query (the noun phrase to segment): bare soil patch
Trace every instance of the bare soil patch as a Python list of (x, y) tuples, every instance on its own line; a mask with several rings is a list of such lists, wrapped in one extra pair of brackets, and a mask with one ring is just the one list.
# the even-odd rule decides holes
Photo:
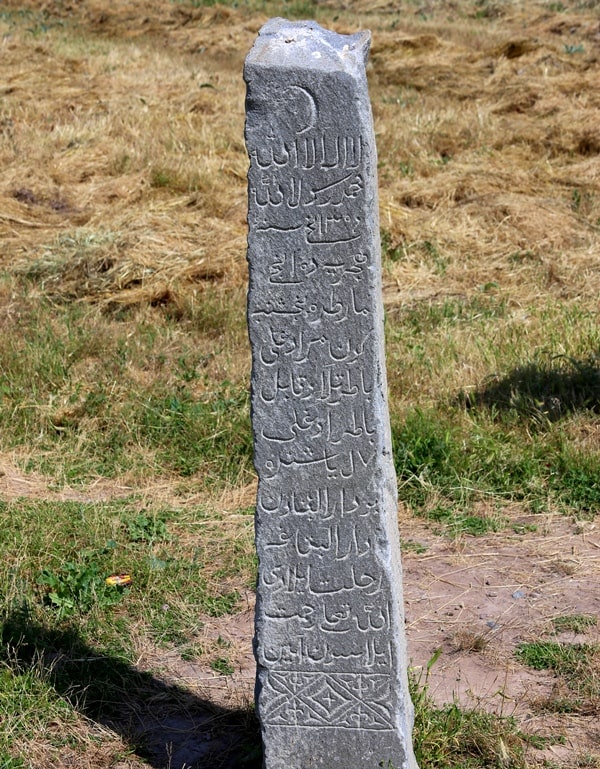
[[(552, 621), (561, 615), (600, 615), (600, 596), (596, 588), (600, 574), (600, 532), (594, 524), (571, 521), (560, 515), (520, 516), (514, 528), (525, 527), (524, 533), (513, 533), (508, 530), (481, 537), (461, 537), (451, 543), (433, 535), (429, 527), (410, 522), (411, 537), (428, 548), (421, 555), (406, 551), (403, 556), (408, 645), (413, 665), (425, 666), (436, 650), (441, 649), (441, 656), (431, 668), (428, 681), (431, 693), (438, 704), (456, 701), (467, 707), (482, 707), (498, 715), (515, 715), (528, 733), (557, 733), (566, 735), (566, 744), (547, 749), (557, 757), (566, 758), (575, 751), (594, 751), (598, 745), (597, 717), (593, 712), (588, 716), (544, 713), (543, 703), (550, 700), (558, 681), (552, 673), (527, 669), (515, 659), (515, 650), (519, 643), (546, 639), (574, 643), (599, 643), (600, 631), (597, 625), (589, 628), (585, 635), (570, 633), (555, 634)], [(533, 525), (538, 531), (526, 531)]]
[[(600, 625), (590, 625), (584, 632), (554, 631), (554, 619), (573, 615), (600, 616), (600, 530), (594, 522), (575, 520), (559, 514), (522, 515), (514, 508), (510, 525), (498, 532), (476, 537), (462, 534), (451, 540), (437, 525), (413, 517), (401, 509), (399, 519), (401, 532), (406, 539), (403, 561), (408, 653), (413, 669), (439, 706), (453, 701), (467, 708), (479, 708), (503, 716), (515, 716), (526, 733), (543, 736), (564, 735), (564, 743), (533, 752), (532, 760), (567, 761), (572, 754), (597, 751), (600, 734), (596, 713), (551, 713), (547, 709), (561, 684), (552, 672), (531, 670), (519, 663), (515, 655), (518, 644), (543, 639), (572, 643), (600, 643)], [(201, 639), (213, 652), (202, 660), (185, 661), (177, 648), (140, 647), (137, 666), (166, 684), (180, 687), (203, 704), (205, 716), (188, 715), (158, 701), (131, 730), (160, 761), (170, 744), (172, 766), (203, 766), (201, 757), (232, 750), (240, 739), (239, 729), (224, 737), (219, 726), (223, 713), (246, 709), (253, 702), (255, 665), (252, 650), (254, 594), (245, 592), (241, 611), (225, 617), (200, 617)], [(52, 490), (51, 480), (39, 474), (24, 474), (5, 456), (0, 459), (0, 493), (5, 500), (21, 497), (91, 502), (130, 496), (135, 491), (148, 503), (174, 498), (176, 485), (169, 481), (142, 490), (103, 480), (86, 488)], [(223, 495), (223, 511), (251, 502), (256, 491), (253, 485)], [(223, 675), (211, 666), (214, 648), (224, 645), (233, 671)], [(198, 496), (182, 497), (179, 490), (178, 503), (185, 506), (198, 503)], [(135, 767), (145, 765), (133, 760), (118, 767)]]
[[(177, 314), (202, 302), (209, 291), (243, 290), (245, 279), (246, 154), (243, 144), (243, 59), (266, 16), (261, 11), (150, 0), (56, 2), (7, 0), (0, 18), (0, 159), (4, 171), (0, 187), (0, 263), (8, 276), (32, 276), (31, 294), (52, 302), (97, 303), (108, 313), (137, 306)], [(532, 308), (547, 300), (596, 314), (600, 282), (600, 133), (598, 129), (600, 29), (595, 3), (496, 2), (391, 3), (359, 0), (343, 4), (319, 3), (336, 17), (331, 25), (342, 33), (371, 26), (374, 38), (369, 74), (380, 157), (381, 223), (389, 242), (383, 291), (390, 314), (456, 298), (493, 297), (510, 310), (501, 329), (540, 347), (548, 341)], [(597, 714), (547, 712), (559, 682), (552, 673), (527, 669), (514, 657), (517, 644), (542, 638), (598, 644), (600, 629), (554, 635), (554, 618), (574, 614), (600, 616), (600, 528), (559, 514), (530, 515), (510, 506), (500, 512), (512, 522), (496, 534), (452, 537), (434, 525), (400, 511), (409, 658), (424, 682), (429, 661), (442, 649), (426, 680), (438, 705), (455, 701), (505, 715), (514, 714), (527, 732), (563, 734), (567, 742), (533, 753), (530, 761), (568, 764), (575, 754), (600, 754)], [(215, 726), (223, 709), (233, 711), (252, 702), (254, 665), (251, 649), (254, 598), (246, 594), (241, 612), (225, 618), (202, 617), (202, 639), (211, 649), (222, 638), (235, 671), (222, 675), (207, 662), (185, 661), (176, 648), (140, 647), (138, 665), (164, 682), (179, 685), (205, 705), (205, 719), (176, 710), (157, 695), (153, 712), (138, 724), (138, 733), (156, 734), (155, 756), (146, 762), (127, 753), (127, 741), (114, 737), (123, 756), (112, 764), (116, 749), (88, 750), (85, 759), (69, 749), (32, 758), (32, 766), (125, 767), (203, 765), (223, 746)], [(0, 454), (0, 500), (27, 498), (89, 502), (136, 496), (151, 504), (197, 505), (206, 497), (173, 477), (98, 479), (88, 486), (68, 487), (41, 473), (25, 472), (26, 451)], [(497, 362), (472, 353), (441, 383), (432, 377), (410, 382), (400, 397), (423, 404), (481, 384)], [(210, 503), (227, 513), (253, 504), (253, 484), (211, 497)], [(568, 437), (588, 452), (599, 451), (598, 423), (592, 419), (567, 427)], [(246, 349), (233, 363), (215, 365), (214, 379), (245, 377), (248, 365)], [(21, 311), (8, 283), (0, 287), (0, 325)]]
[[(546, 706), (557, 694), (558, 678), (550, 672), (530, 670), (518, 662), (514, 654), (519, 643), (543, 639), (574, 643), (600, 643), (600, 627), (592, 626), (584, 633), (554, 632), (553, 619), (574, 614), (600, 616), (600, 598), (597, 587), (600, 576), (600, 532), (594, 524), (571, 521), (560, 515), (522, 516), (518, 525), (538, 527), (536, 532), (514, 533), (506, 531), (479, 537), (464, 536), (452, 541), (432, 530), (431, 525), (401, 516), (402, 532), (410, 531), (410, 546), (404, 551), (403, 560), (408, 654), (413, 668), (440, 707), (453, 701), (466, 708), (479, 708), (503, 716), (515, 716), (525, 733), (545, 737), (564, 737), (562, 744), (551, 744), (542, 750), (531, 749), (532, 766), (547, 760), (565, 763), (576, 754), (596, 754), (600, 734), (596, 713), (550, 713)], [(240, 613), (219, 619), (203, 617), (203, 636), (207, 641), (224, 640), (234, 670), (229, 676), (216, 673), (207, 662), (184, 662), (176, 649), (166, 653), (155, 648), (143, 650), (138, 661), (141, 667), (217, 706), (234, 710), (252, 703), (255, 667), (251, 643), (254, 617), (253, 594), (245, 595), (246, 608)], [(437, 652), (440, 656), (427, 673), (428, 663)], [(418, 554), (413, 548), (416, 543), (426, 549)], [(221, 744), (222, 737), (214, 737), (213, 748)]]

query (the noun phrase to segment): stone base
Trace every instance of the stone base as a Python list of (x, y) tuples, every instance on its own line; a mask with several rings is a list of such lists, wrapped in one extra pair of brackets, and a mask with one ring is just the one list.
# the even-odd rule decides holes
[(405, 756), (403, 745), (405, 740), (391, 731), (367, 731), (363, 729), (342, 728), (288, 727), (266, 726), (263, 731), (264, 759), (264, 769), (409, 769), (410, 765)]

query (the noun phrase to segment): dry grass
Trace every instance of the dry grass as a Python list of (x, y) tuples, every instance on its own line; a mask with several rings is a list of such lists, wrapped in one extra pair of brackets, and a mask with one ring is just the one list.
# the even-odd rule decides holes
[[(42, 287), (72, 296), (123, 304), (172, 300), (210, 280), (241, 285), (245, 277), (245, 154), (242, 142), (243, 95), (239, 66), (264, 16), (218, 6), (202, 9), (176, 3), (88, 4), (66, 13), (59, 5), (45, 6), (56, 25), (37, 37), (4, 21), (2, 129), (3, 201), (0, 226), (11, 261), (49, 277)], [(596, 262), (600, 213), (596, 70), (597, 21), (592, 10), (569, 14), (549, 11), (546, 3), (501, 3), (497, 19), (474, 18), (488, 3), (437, 4), (431, 8), (406, 4), (401, 13), (356, 2), (339, 14), (338, 29), (370, 26), (375, 33), (370, 72), (380, 157), (382, 224), (405, 257), (387, 268), (386, 289), (387, 304), (471, 293), (491, 282), (514, 306), (538, 302), (542, 296), (581, 301), (598, 295), (600, 275)], [(442, 259), (436, 263), (414, 245), (427, 241), (435, 243)], [(75, 20), (94, 35), (92, 45), (71, 30)]]
[[(168, 306), (176, 313), (201, 300), (205, 289), (239, 287), (245, 284), (245, 153), (243, 145), (243, 84), (240, 76), (242, 60), (265, 16), (245, 9), (191, 7), (182, 3), (85, 3), (76, 9), (32, 2), (29, 27), (10, 20), (26, 6), (9, 4), (3, 21), (3, 99), (0, 107), (2, 180), (0, 226), (6, 267), (35, 278), (36, 291), (58, 299), (93, 301), (111, 309), (139, 305)], [(380, 158), (381, 221), (396, 257), (386, 265), (385, 296), (389, 311), (458, 296), (465, 299), (488, 292), (509, 305), (505, 326), (526, 337), (529, 348), (544, 344), (548, 324), (538, 322), (532, 310), (560, 302), (592, 307), (600, 288), (599, 247), (600, 193), (597, 73), (597, 17), (584, 3), (560, 13), (544, 2), (400, 4), (352, 2), (341, 9), (332, 2), (319, 10), (323, 20), (342, 31), (369, 26), (375, 35), (369, 71)], [(475, 386), (489, 372), (489, 364), (467, 343), (465, 359), (442, 379), (447, 389)], [(441, 374), (431, 381), (433, 391), (441, 385)]]
[(23, 61), (23, 49), (31, 49), (31, 33), (5, 26), (4, 55), (5, 95), (0, 122), (3, 128), (3, 203), (0, 224), (13, 269), (36, 276), (42, 292), (71, 299), (79, 298), (123, 305), (181, 301), (182, 293), (197, 294), (204, 283), (222, 279), (238, 286), (244, 277), (245, 209), (245, 161), (242, 142), (243, 100), (226, 97), (239, 72), (202, 66), (200, 57), (186, 54), (174, 58), (172, 50), (155, 46), (147, 37), (137, 42), (96, 37), (94, 46), (71, 30), (72, 16), (66, 16), (64, 26), (51, 26)]
[[(79, 430), (81, 454), (85, 454), (87, 437), (107, 430), (106, 413), (91, 413), (87, 399), (99, 382), (119, 404), (160, 384), (167, 396), (182, 386), (176, 365), (197, 345), (198, 358), (184, 383), (191, 397), (199, 399), (224, 382), (247, 382), (250, 362), (242, 316), (246, 274), (246, 155), (243, 142), (244, 90), (240, 68), (261, 24), (271, 15), (286, 15), (292, 4), (248, 0), (233, 8), (163, 0), (6, 1), (0, 11), (0, 243), (0, 330), (18, 344), (19, 321), (44, 300), (58, 308), (85, 307), (87, 329), (95, 328), (95, 346), (76, 361), (43, 402), (20, 404), (43, 415), (45, 431)], [(374, 33), (369, 75), (379, 154), (381, 224), (384, 236), (384, 293), (389, 322), (388, 351), (390, 388), (396, 415), (455, 402), (483, 403), (495, 384), (512, 398), (506, 373), (534, 359), (543, 373), (559, 355), (564, 362), (587, 360), (600, 350), (596, 302), (600, 291), (600, 171), (598, 3), (511, 0), (412, 1), (328, 0), (304, 6), (324, 24), (345, 33), (368, 27)], [(157, 458), (155, 446), (136, 446), (146, 466), (117, 465), (115, 481), (83, 490), (48, 488), (44, 474), (26, 476), (13, 465), (41, 467), (44, 452), (35, 443), (16, 449), (0, 486), (2, 496), (24, 494), (51, 499), (95, 499), (126, 494), (144, 484), (146, 497), (160, 505), (175, 496), (182, 512), (207, 502), (216, 515), (186, 527), (185, 517), (173, 528), (190, 553), (201, 529), (203, 546), (214, 551), (214, 584), (246, 590), (227, 569), (231, 554), (251, 562), (251, 525), (240, 509), (252, 506), (254, 489), (245, 470), (226, 486), (207, 490), (199, 471), (185, 481)], [(570, 401), (567, 420), (557, 424), (548, 399), (529, 404), (535, 414), (514, 444), (540, 429), (591, 456), (600, 450), (596, 400)], [(533, 544), (523, 565), (537, 581), (582, 579), (598, 566), (569, 556), (570, 530), (541, 564)], [(120, 742), (98, 737), (84, 721), (73, 725), (79, 766), (139, 766)], [(451, 652), (493, 660), (492, 635), (475, 619), (463, 625), (460, 615), (449, 641)], [(523, 516), (520, 504), (490, 493), (471, 517), (494, 523)], [(66, 766), (72, 759), (68, 746), (57, 752), (50, 737), (37, 744), (32, 766)], [(444, 546), (450, 558), (467, 558), (472, 536), (460, 531), (465, 516), (456, 515), (454, 540)], [(206, 659), (217, 661), (219, 629), (203, 638)], [(434, 490), (423, 512), (428, 515), (445, 504), (444, 492)], [(141, 658), (155, 664), (146, 639), (135, 636)], [(106, 354), (125, 360), (115, 375), (106, 371)], [(154, 342), (140, 342), (140, 331), (158, 328)], [(179, 611), (189, 614), (187, 595), (175, 596)], [(536, 518), (540, 539), (547, 533), (540, 516)], [(467, 409), (463, 426), (472, 427)]]

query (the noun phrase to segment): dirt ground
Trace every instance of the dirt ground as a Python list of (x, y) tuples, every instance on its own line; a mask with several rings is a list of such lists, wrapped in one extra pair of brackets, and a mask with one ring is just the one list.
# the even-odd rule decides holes
[[(500, 715), (515, 715), (527, 734), (564, 734), (566, 742), (540, 751), (539, 759), (565, 760), (576, 753), (596, 752), (600, 743), (600, 726), (595, 715), (549, 714), (543, 710), (544, 701), (552, 695), (558, 682), (552, 672), (527, 670), (514, 659), (517, 644), (545, 638), (573, 643), (600, 641), (598, 626), (581, 636), (570, 632), (553, 635), (552, 618), (572, 614), (600, 615), (600, 530), (593, 524), (573, 523), (560, 516), (530, 516), (519, 521), (523, 526), (536, 525), (538, 531), (518, 534), (508, 530), (480, 537), (464, 536), (452, 541), (434, 532), (429, 524), (410, 520), (410, 541), (426, 548), (421, 554), (407, 548), (403, 557), (408, 655), (412, 665), (425, 681), (427, 664), (437, 650), (442, 652), (429, 671), (428, 687), (438, 706), (455, 701), (466, 707), (478, 707)], [(218, 701), (232, 704), (252, 697), (254, 666), (250, 643), (253, 619), (252, 595), (247, 595), (248, 609), (228, 621), (207, 625), (207, 632), (229, 638), (238, 650), (236, 673), (230, 679), (217, 678), (208, 670), (198, 670), (175, 659), (167, 663), (166, 670), (188, 686), (198, 685)]]
[[(390, 116), (401, 98), (425, 106), (407, 145), (415, 167), (381, 169), (381, 217), (394, 246), (438, 239), (452, 256), (447, 269), (438, 271), (414, 250), (386, 274), (385, 295), (388, 306), (473, 292), (478, 285), (498, 285), (522, 308), (542, 292), (557, 299), (597, 300), (600, 278), (597, 247), (599, 206), (598, 57), (600, 30), (596, 12), (558, 15), (539, 3), (513, 4), (503, 24), (491, 22), (485, 37), (442, 22), (423, 35), (417, 13), (426, 18), (436, 4), (425, 2), (403, 17), (399, 34), (391, 2), (359, 2), (344, 5), (389, 13), (389, 25), (374, 38), (370, 74), (382, 95), (374, 108), (382, 157), (399, 154)], [(38, 78), (50, 59), (49, 48), (35, 26), (27, 52), (7, 34), (0, 47), (8, 74), (0, 92), (49, 115), (47, 133), (58, 149), (29, 153), (27, 121), (0, 116), (0, 129), (8, 146), (0, 219), (5, 258), (36, 253), (56, 233), (87, 224), (125, 231), (114, 270), (104, 271), (73, 289), (64, 282), (64, 296), (94, 301), (117, 297), (122, 304), (162, 301), (205, 280), (243, 286), (245, 279), (246, 154), (242, 144), (243, 100), (240, 73), (244, 57), (266, 16), (257, 12), (248, 16), (221, 6), (202, 8), (158, 0), (63, 2), (4, 2), (6, 8), (49, 10), (52, 19), (78, 19), (99, 40), (140, 41), (140, 51), (153, 39), (158, 60), (165, 50), (178, 50), (182, 63), (193, 61), (194, 90), (180, 73), (161, 86), (180, 104), (174, 116), (202, 116), (234, 134), (224, 116), (235, 123), (235, 139), (223, 149), (207, 143), (205, 174), (227, 182), (207, 195), (161, 189), (133, 153), (132, 170), (121, 171), (106, 105), (118, 101), (120, 115), (168, 103), (159, 84), (147, 83), (138, 67), (139, 52), (117, 52), (133, 74), (117, 82), (110, 59), (98, 72), (86, 62), (87, 53), (76, 48), (53, 71), (54, 92), (45, 93)], [(580, 753), (600, 754), (600, 726), (596, 714), (549, 713), (543, 706), (559, 684), (550, 672), (528, 670), (515, 660), (518, 643), (542, 639), (600, 643), (600, 626), (590, 627), (584, 635), (553, 635), (553, 618), (573, 614), (600, 615), (600, 525), (551, 514), (529, 515), (503, 510), (512, 522), (494, 534), (451, 538), (432, 524), (400, 510), (408, 657), (438, 705), (456, 701), (503, 715), (515, 715), (530, 734), (563, 734), (566, 741), (536, 752), (534, 759), (561, 763)], [(206, 637), (228, 640), (235, 673), (226, 676), (158, 648), (141, 648), (137, 664), (162, 680), (182, 685), (203, 702), (232, 711), (253, 701), (253, 594), (246, 594), (244, 610), (230, 618), (203, 618)], [(87, 487), (56, 489), (50, 478), (18, 470), (24, 458), (0, 454), (0, 500), (28, 497), (59, 500), (100, 501), (132, 495), (165, 499), (177, 481), (161, 480), (142, 488), (102, 479)], [(184, 713), (139, 727), (155, 736), (157, 757), (170, 744), (169, 768), (198, 765), (215, 751), (214, 714), (202, 719)], [(54, 128), (81, 120), (80, 134), (88, 130), (86, 110), (107, 134), (84, 147)], [(149, 767), (130, 755), (113, 769)], [(503, 2), (478, 4), (502, 15)], [(139, 138), (124, 117), (135, 152)], [(59, 766), (76, 765), (66, 752)], [(253, 488), (240, 491), (252, 505)], [(345, 20), (338, 31), (355, 31)], [(468, 374), (478, 382), (482, 371)]]
[[(432, 524), (400, 512), (400, 530), (407, 537), (403, 559), (408, 655), (412, 667), (439, 706), (456, 701), (466, 708), (479, 707), (498, 715), (515, 716), (527, 734), (564, 735), (565, 741), (536, 752), (536, 760), (565, 761), (577, 753), (596, 753), (600, 742), (600, 727), (595, 714), (547, 713), (543, 704), (556, 693), (557, 679), (551, 672), (528, 670), (515, 660), (516, 645), (544, 638), (572, 643), (600, 643), (600, 627), (594, 626), (579, 635), (572, 632), (554, 633), (552, 619), (568, 615), (600, 615), (600, 529), (596, 523), (575, 521), (561, 515), (514, 516), (510, 525), (501, 531), (476, 537), (463, 535), (451, 540)], [(166, 682), (179, 685), (203, 701), (232, 712), (252, 703), (255, 667), (251, 644), (254, 618), (254, 594), (246, 592), (244, 609), (235, 615), (218, 618), (203, 617), (205, 638), (226, 640), (235, 672), (227, 676), (219, 675), (207, 665), (184, 661), (178, 652), (146, 647), (142, 650), (137, 664)], [(197, 765), (200, 757), (219, 746), (221, 737), (215, 737), (211, 716), (203, 723), (182, 713), (143, 725), (144, 734), (155, 732), (157, 756), (168, 742), (173, 746), (171, 766)], [(62, 500), (99, 501), (131, 495), (132, 489), (101, 481), (86, 489), (65, 488), (52, 492), (49, 481), (40, 475), (23, 475), (8, 456), (0, 457), (0, 497), (6, 500), (27, 497)], [(151, 487), (136, 491), (151, 499), (158, 491)], [(428, 663), (437, 652), (439, 656), (427, 673)], [(144, 765), (135, 762), (122, 765), (130, 768)], [(250, 486), (245, 492), (249, 499), (255, 490)], [(160, 495), (169, 492), (161, 485)]]

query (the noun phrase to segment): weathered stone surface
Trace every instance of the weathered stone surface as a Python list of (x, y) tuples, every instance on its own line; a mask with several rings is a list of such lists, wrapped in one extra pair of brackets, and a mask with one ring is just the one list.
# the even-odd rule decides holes
[(365, 72), (370, 33), (343, 36), (321, 29), (316, 23), (274, 19), (265, 25), (246, 61), (247, 103), (246, 139), (249, 156), (249, 327), (253, 358), (252, 407), (256, 468), (259, 478), (256, 525), (259, 572), (256, 621), (257, 706), (262, 728), (266, 769), (337, 769), (416, 768), (411, 745), (412, 709), (407, 688), (396, 493), (386, 395), (375, 145)]

